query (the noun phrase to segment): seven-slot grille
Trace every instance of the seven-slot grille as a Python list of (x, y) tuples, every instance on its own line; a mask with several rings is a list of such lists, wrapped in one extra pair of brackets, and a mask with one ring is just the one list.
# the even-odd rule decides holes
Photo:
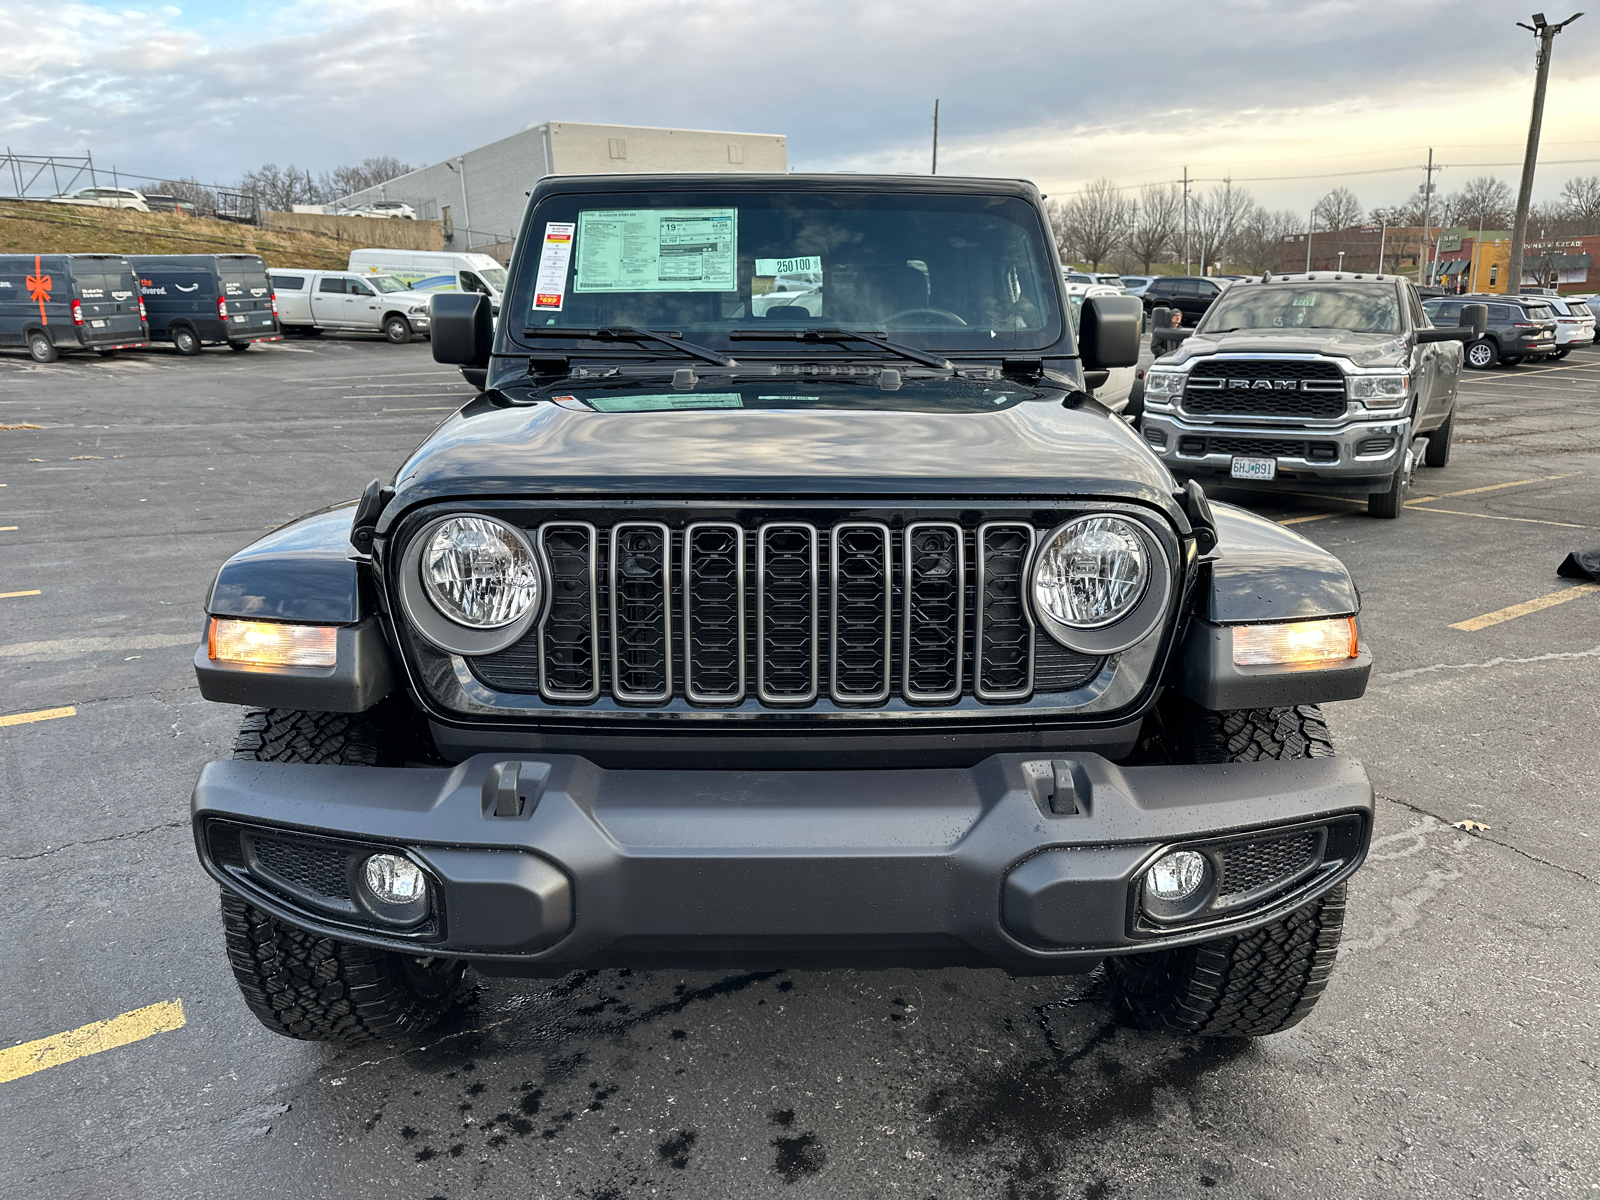
[(1081, 687), (1097, 674), (1102, 659), (1073, 652), (1037, 633), (1027, 607), (1025, 574), (1039, 535), (1026, 521), (991, 521), (970, 529), (954, 521), (918, 521), (896, 530), (878, 521), (845, 521), (831, 526), (781, 519), (749, 528), (729, 520), (696, 520), (676, 529), (643, 519), (604, 527), (580, 521), (552, 521), (528, 531), (543, 560), (551, 594), (544, 617), (517, 645), (470, 661), (481, 681), (504, 692), (535, 691), (552, 704), (594, 704), (604, 693), (625, 704), (662, 705), (678, 696), (695, 706), (736, 706), (751, 698), (768, 708), (807, 706), (822, 700), (845, 707), (880, 705), (896, 697), (916, 706), (948, 704), (970, 695), (985, 703), (1023, 702), (1037, 691), (1062, 692)]
[(1191, 370), (1181, 405), (1189, 413), (1333, 420), (1346, 412), (1346, 390), (1343, 371), (1332, 361), (1314, 359), (1294, 360), (1211, 359), (1198, 361)]

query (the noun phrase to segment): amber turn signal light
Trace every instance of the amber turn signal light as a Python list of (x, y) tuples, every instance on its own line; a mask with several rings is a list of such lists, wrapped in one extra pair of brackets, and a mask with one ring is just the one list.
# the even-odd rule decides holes
[(1355, 618), (1351, 617), (1336, 618), (1276, 624), (1233, 626), (1233, 662), (1241, 666), (1287, 665), (1330, 662), (1355, 658), (1359, 652)]
[(211, 619), (208, 642), (208, 654), (211, 660), (249, 666), (316, 667), (333, 667), (336, 662), (337, 627), (298, 625), (270, 622), (250, 621), (215, 617)]

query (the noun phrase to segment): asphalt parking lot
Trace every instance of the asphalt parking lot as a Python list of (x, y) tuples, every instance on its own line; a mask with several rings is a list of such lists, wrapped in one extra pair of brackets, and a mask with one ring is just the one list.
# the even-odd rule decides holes
[(1012, 979), (1000, 972), (587, 973), (558, 982), (485, 980), (468, 1011), (416, 1044), (301, 1044), (266, 1033), (241, 1002), (223, 957), (215, 888), (194, 862), (187, 795), (203, 761), (227, 755), (240, 712), (200, 700), (190, 665), (207, 585), (227, 554), (303, 512), (350, 497), (397, 462), (470, 391), (418, 345), (330, 337), (185, 358), (158, 351), (40, 366), (0, 353), (0, 929), (0, 1051), (131, 1013), (124, 1022), (63, 1041), (47, 1070), (0, 1070), (0, 1196), (127, 1197), (880, 1197), (1326, 1197), (1600, 1195), (1600, 938), (1600, 778), (1594, 747), (1600, 703), (1600, 590), (1554, 576), (1567, 550), (1600, 542), (1600, 352), (1466, 376), (1452, 465), (1421, 473), (1402, 519), (1376, 522), (1358, 505), (1316, 496), (1235, 497), (1340, 554), (1357, 575), (1377, 666), (1366, 698), (1328, 708), (1339, 749), (1366, 762), (1381, 797), (1374, 854), (1354, 881), (1340, 968), (1317, 1011), (1294, 1031), (1255, 1043), (1177, 1041), (1120, 1026), (1097, 979)]

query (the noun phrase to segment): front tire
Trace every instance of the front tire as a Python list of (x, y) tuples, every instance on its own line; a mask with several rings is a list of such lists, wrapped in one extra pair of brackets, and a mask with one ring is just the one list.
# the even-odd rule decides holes
[(43, 364), (56, 362), (59, 358), (59, 351), (46, 334), (40, 331), (34, 331), (29, 334), (27, 340), (28, 350), (33, 361)]
[(200, 354), (203, 348), (202, 343), (197, 333), (193, 328), (186, 326), (179, 326), (173, 330), (172, 336), (174, 347), (181, 356), (196, 356)]
[[(303, 1040), (355, 1040), (416, 1034), (428, 1028), (464, 1001), (470, 990), (461, 960), (407, 955), (373, 949), (290, 926), (232, 893), (223, 892), (221, 906), (228, 957), (243, 999), (263, 1025), (274, 1032)], [(275, 709), (249, 709), (235, 743), (234, 758), (274, 762), (401, 767), (407, 752), (404, 713), (397, 701), (362, 714), (344, 714)]]
[[(1259, 1037), (1279, 1032), (1298, 1023), (1312, 1010), (1325, 988), (1334, 966), (1345, 910), (1345, 886), (1341, 883), (1310, 903), (1263, 928), (1197, 945), (1108, 958), (1106, 968), (1121, 1010), (1131, 1023), (1150, 1029), (1192, 1036), (1221, 1037)], [(1180, 715), (1178, 757), (1198, 764), (1329, 757), (1335, 751), (1318, 705), (1216, 712), (1185, 704)]]
[(1483, 338), (1469, 344), (1465, 352), (1465, 361), (1467, 366), (1474, 369), (1485, 370), (1492, 368), (1499, 359), (1498, 347), (1491, 338)]
[(1444, 468), (1450, 461), (1453, 433), (1453, 411), (1441, 426), (1433, 431), (1429, 438), (1423, 461), (1428, 468)]
[(386, 319), (384, 326), (384, 336), (391, 344), (407, 344), (413, 339), (413, 333), (411, 325), (404, 317), (396, 315)]
[(1397, 470), (1390, 479), (1388, 487), (1384, 492), (1368, 493), (1368, 506), (1369, 516), (1381, 519), (1397, 519), (1403, 511), (1402, 499), (1405, 489), (1405, 470)]

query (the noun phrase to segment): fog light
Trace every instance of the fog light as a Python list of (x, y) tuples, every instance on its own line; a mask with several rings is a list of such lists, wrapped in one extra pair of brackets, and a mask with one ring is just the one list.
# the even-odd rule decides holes
[(1145, 885), (1149, 894), (1156, 899), (1170, 903), (1182, 901), (1194, 895), (1206, 880), (1206, 859), (1194, 851), (1180, 850), (1165, 855), (1148, 869), (1145, 876)]
[(208, 655), (212, 660), (246, 665), (301, 667), (333, 667), (336, 662), (337, 627), (327, 626), (295, 625), (274, 622), (251, 621), (212, 617), (208, 640)]
[(1353, 658), (1358, 655), (1358, 641), (1355, 617), (1342, 617), (1331, 619), (1233, 627), (1233, 660), (1236, 665), (1278, 665), (1329, 662)]
[(407, 858), (393, 854), (382, 853), (369, 856), (364, 866), (364, 881), (373, 898), (384, 904), (399, 907), (414, 906), (426, 901), (427, 881), (421, 870)]

